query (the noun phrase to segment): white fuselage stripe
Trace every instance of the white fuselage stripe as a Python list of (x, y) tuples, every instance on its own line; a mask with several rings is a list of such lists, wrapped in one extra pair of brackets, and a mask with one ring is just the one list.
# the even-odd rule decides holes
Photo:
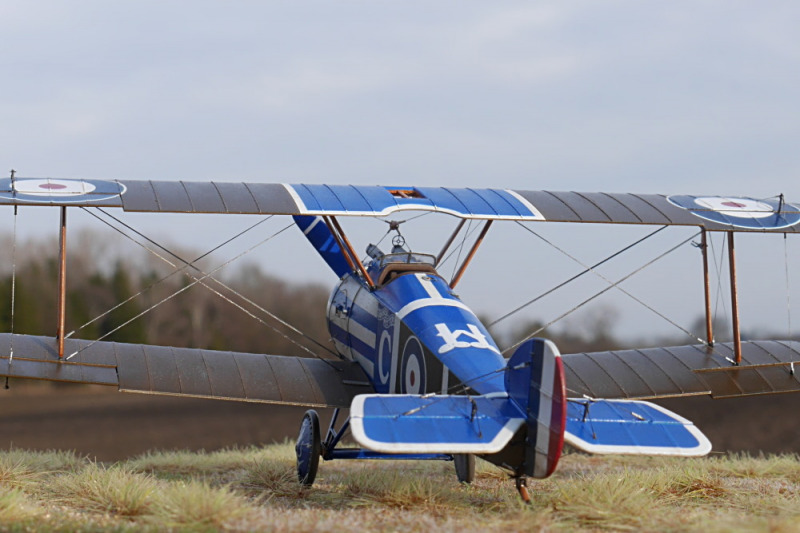
[(370, 330), (351, 318), (348, 323), (349, 333), (354, 337), (370, 347), (374, 350), (376, 345), (376, 336), (375, 332)]
[(351, 348), (354, 358), (364, 370), (368, 375), (371, 380), (374, 375), (374, 363), (365, 356), (356, 350)]
[(316, 216), (311, 224), (305, 229), (304, 234), (304, 235), (308, 235), (315, 227), (315, 226), (321, 222), (321, 217), (317, 216)]
[(433, 298), (419, 299), (409, 303), (399, 310), (396, 316), (402, 320), (402, 319), (409, 314), (421, 308), (438, 306), (447, 307), (455, 307), (463, 309), (472, 313), (468, 306), (457, 300), (446, 299), (439, 297), (441, 298)]
[(416, 274), (415, 276), (418, 281), (422, 287), (431, 298), (436, 299), (444, 299), (435, 286), (431, 278), (426, 274)]

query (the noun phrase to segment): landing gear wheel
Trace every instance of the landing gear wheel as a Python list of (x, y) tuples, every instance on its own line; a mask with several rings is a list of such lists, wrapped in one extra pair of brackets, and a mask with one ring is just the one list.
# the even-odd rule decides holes
[(459, 482), (468, 484), (473, 482), (475, 478), (475, 456), (471, 454), (455, 454), (453, 455), (456, 474)]
[(308, 410), (304, 415), (301, 425), (295, 449), (297, 460), (297, 469), (298, 479), (301, 485), (309, 487), (313, 484), (317, 473), (321, 451), (321, 442), (319, 420), (317, 413), (313, 410)]

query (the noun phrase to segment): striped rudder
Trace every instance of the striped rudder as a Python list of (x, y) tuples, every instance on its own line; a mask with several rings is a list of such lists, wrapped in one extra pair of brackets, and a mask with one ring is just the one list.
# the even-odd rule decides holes
[(558, 348), (550, 341), (542, 339), (530, 339), (521, 345), (509, 360), (505, 374), (505, 383), (510, 399), (525, 413), (527, 429), (525, 461), (522, 469), (524, 474), (537, 478), (544, 478), (553, 473), (560, 457), (563, 445), (566, 420), (566, 396), (563, 366)]

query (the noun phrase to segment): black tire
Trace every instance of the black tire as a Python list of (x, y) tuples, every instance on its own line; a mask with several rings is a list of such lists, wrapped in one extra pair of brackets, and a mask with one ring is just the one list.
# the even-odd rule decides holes
[(313, 484), (317, 473), (321, 451), (321, 441), (319, 419), (315, 410), (308, 410), (303, 417), (295, 449), (296, 450), (298, 479), (301, 485), (309, 487)]
[(475, 478), (475, 456), (471, 454), (454, 454), (454, 464), (457, 477), (459, 482), (468, 484), (473, 482)]

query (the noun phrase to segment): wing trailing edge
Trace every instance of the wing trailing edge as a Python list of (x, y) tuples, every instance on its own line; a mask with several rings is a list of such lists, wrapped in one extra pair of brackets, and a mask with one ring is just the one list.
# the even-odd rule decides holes
[(76, 354), (68, 360), (58, 360), (55, 338), (0, 333), (0, 376), (114, 386), (125, 392), (183, 396), (263, 403), (325, 407), (348, 407), (355, 395), (373, 391), (367, 378), (356, 364), (342, 361), (323, 361), (318, 359), (207, 350), (67, 339), (65, 343), (65, 355)]
[(702, 395), (709, 395), (715, 398), (724, 398), (800, 391), (800, 375), (792, 370), (793, 363), (800, 367), (800, 343), (793, 341), (748, 341), (742, 343), (742, 361), (740, 365), (733, 364), (734, 350), (732, 343), (719, 343), (710, 348), (704, 345), (670, 347), (612, 351), (563, 355), (562, 359), (565, 367), (568, 394), (600, 399), (650, 399)]
[(156, 181), (31, 178), (0, 179), (0, 205), (34, 205), (122, 207), (125, 211), (146, 212), (286, 215), (387, 216), (400, 211), (434, 211), (464, 218), (501, 220), (696, 226), (713, 231), (776, 231), (791, 233), (800, 231), (800, 208), (779, 196), (763, 199), (741, 197), (644, 194), (521, 190), (486, 188), (298, 184), (182, 181)]

